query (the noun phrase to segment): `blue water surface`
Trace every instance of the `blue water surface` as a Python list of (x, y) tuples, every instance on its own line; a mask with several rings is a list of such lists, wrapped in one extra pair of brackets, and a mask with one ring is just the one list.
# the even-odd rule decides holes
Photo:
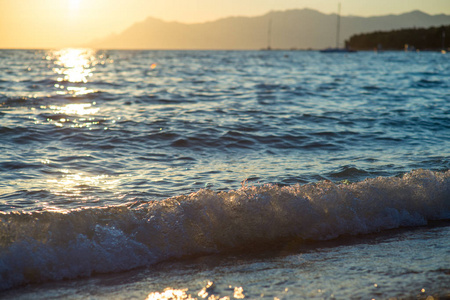
[(101, 206), (139, 201), (159, 200), (205, 188), (221, 191), (240, 188), (242, 184), (272, 183), (286, 185), (324, 180), (352, 182), (379, 176), (393, 176), (419, 168), (438, 171), (448, 170), (450, 165), (450, 56), (431, 52), (411, 53), (399, 52), (335, 54), (301, 51), (99, 51), (86, 49), (64, 49), (60, 50), (0, 50), (0, 211), (66, 210), (89, 206)]

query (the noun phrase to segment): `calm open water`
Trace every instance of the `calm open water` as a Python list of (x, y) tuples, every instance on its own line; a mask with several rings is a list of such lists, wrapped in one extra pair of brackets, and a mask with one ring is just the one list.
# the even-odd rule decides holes
[(98, 51), (78, 49), (50, 51), (0, 50), (0, 289), (4, 298), (99, 298), (176, 299), (201, 298), (220, 299), (261, 298), (268, 299), (366, 299), (450, 297), (450, 56), (439, 53), (363, 52), (344, 55), (313, 52), (249, 51)]

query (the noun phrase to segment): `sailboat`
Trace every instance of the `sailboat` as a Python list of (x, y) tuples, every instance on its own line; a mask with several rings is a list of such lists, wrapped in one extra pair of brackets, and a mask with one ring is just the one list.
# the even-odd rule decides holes
[(355, 52), (357, 51), (346, 48), (339, 48), (339, 44), (340, 26), (340, 15), (341, 5), (339, 2), (338, 7), (337, 22), (336, 41), (336, 47), (334, 48), (328, 48), (320, 51), (320, 52), (325, 53), (346, 53)]
[(267, 40), (267, 47), (263, 48), (262, 48), (259, 50), (266, 51), (271, 51), (272, 49), (271, 44), (271, 40), (272, 24), (272, 18), (270, 18), (269, 21), (268, 25)]

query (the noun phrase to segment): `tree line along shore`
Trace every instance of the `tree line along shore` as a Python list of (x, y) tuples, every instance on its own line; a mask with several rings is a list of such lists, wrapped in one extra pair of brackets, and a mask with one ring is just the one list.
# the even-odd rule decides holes
[(368, 33), (357, 34), (350, 37), (346, 42), (346, 47), (353, 50), (402, 50), (439, 51), (450, 51), (450, 25), (445, 26), (424, 28), (415, 28), (386, 31), (379, 31)]

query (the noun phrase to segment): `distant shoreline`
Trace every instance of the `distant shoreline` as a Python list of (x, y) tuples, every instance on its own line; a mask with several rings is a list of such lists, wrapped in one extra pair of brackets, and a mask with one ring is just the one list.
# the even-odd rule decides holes
[(347, 47), (358, 51), (365, 50), (390, 51), (450, 51), (450, 25), (445, 26), (424, 28), (407, 28), (398, 30), (384, 31), (376, 31), (368, 33), (357, 34), (350, 37), (351, 38), (345, 42)]

